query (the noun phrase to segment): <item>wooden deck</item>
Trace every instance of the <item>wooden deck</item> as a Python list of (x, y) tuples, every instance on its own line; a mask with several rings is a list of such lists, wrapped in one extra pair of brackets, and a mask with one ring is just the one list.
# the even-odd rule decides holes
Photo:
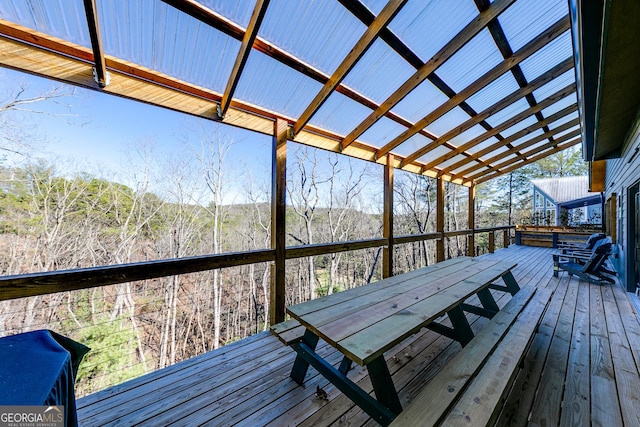
[[(514, 274), (519, 284), (550, 288), (555, 291), (543, 317), (520, 374), (504, 406), (498, 425), (523, 425), (544, 426), (563, 425), (640, 426), (640, 325), (630, 297), (619, 286), (587, 284), (562, 273), (558, 279), (552, 276), (552, 249), (512, 246), (486, 256), (519, 262)], [(303, 388), (288, 378), (295, 353), (266, 332), (129, 382), (78, 400), (79, 425), (151, 425), (279, 426), (378, 425), (311, 368)], [(403, 405), (410, 401), (421, 389), (460, 349), (460, 345), (431, 331), (421, 331), (386, 353), (388, 364)], [(348, 375), (366, 390), (371, 390), (366, 371), (357, 366)], [(340, 355), (321, 342), (317, 350), (335, 364), (340, 363)], [(474, 329), (479, 329), (488, 320), (468, 315)], [(499, 305), (503, 305), (511, 296), (497, 293)], [(326, 398), (316, 396), (317, 386), (327, 393)]]

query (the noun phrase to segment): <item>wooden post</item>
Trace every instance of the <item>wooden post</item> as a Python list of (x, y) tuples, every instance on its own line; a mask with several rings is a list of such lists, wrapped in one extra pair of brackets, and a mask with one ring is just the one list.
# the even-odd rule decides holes
[(489, 232), (489, 243), (488, 241), (489, 247), (489, 253), (494, 253), (495, 249), (495, 231), (493, 230)]
[(444, 180), (439, 176), (436, 181), (436, 227), (436, 231), (440, 234), (440, 238), (436, 242), (436, 256), (437, 262), (445, 261), (444, 250), (444, 184)]
[(475, 185), (472, 183), (468, 190), (468, 227), (471, 231), (471, 233), (468, 237), (468, 255), (474, 258), (475, 254)]
[(277, 118), (275, 122), (272, 149), (272, 177), (271, 224), (271, 248), (275, 250), (275, 260), (271, 267), (270, 302), (270, 323), (274, 324), (284, 321), (285, 317), (285, 224), (286, 202), (286, 155), (288, 130), (288, 124), (285, 120)]
[(393, 275), (393, 202), (394, 180), (394, 169), (393, 165), (394, 161), (394, 154), (387, 154), (387, 162), (384, 168), (384, 190), (383, 223), (383, 237), (387, 240), (387, 244), (383, 249), (383, 279)]
[(503, 246), (504, 248), (508, 248), (510, 243), (510, 229), (506, 229), (504, 230), (503, 231)]

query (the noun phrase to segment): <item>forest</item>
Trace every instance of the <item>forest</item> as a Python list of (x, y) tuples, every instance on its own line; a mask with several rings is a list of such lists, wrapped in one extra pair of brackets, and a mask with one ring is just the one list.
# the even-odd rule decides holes
[[(39, 102), (54, 99), (65, 91), (55, 91), (34, 99), (17, 92), (0, 101), (0, 150), (22, 154), (18, 163), (8, 153), (0, 164), (0, 266), (2, 276), (268, 248), (270, 244), (270, 189), (253, 172), (225, 159), (237, 142), (225, 137), (224, 128), (211, 123), (198, 123), (196, 150), (185, 150), (185, 156), (169, 160), (157, 158), (147, 143), (132, 147), (130, 168), (135, 178), (125, 184), (84, 171), (69, 171), (62, 162), (37, 156), (38, 146), (11, 116), (28, 101)], [(264, 263), (35, 297), (0, 301), (0, 336), (49, 327), (92, 348), (82, 363), (77, 382), (78, 397), (211, 350), (269, 328), (269, 265)], [(382, 167), (289, 142), (287, 172), (287, 246), (376, 238), (382, 236)], [(579, 151), (565, 151), (477, 187), (476, 228), (526, 223), (531, 220), (531, 178), (585, 174)], [(381, 279), (381, 248), (287, 260), (287, 305)], [(419, 234), (435, 231), (435, 180), (397, 170), (394, 192), (394, 226), (396, 235)], [(445, 190), (445, 230), (467, 229), (468, 188), (447, 183)], [(400, 245), (395, 250), (395, 274), (435, 263), (434, 241)], [(446, 240), (447, 258), (466, 254), (467, 239), (460, 235)], [(227, 195), (230, 191), (242, 192), (242, 202), (229, 203)], [(486, 235), (477, 235), (478, 252), (486, 251)]]

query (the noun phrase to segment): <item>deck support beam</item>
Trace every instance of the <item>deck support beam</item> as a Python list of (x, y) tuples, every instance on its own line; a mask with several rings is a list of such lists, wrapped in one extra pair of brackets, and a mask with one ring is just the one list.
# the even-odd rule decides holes
[(488, 239), (488, 247), (489, 253), (494, 253), (495, 251), (495, 230), (494, 232), (493, 230), (489, 232)]
[(285, 262), (286, 258), (285, 245), (286, 184), (286, 166), (287, 138), (289, 130), (288, 123), (282, 119), (276, 119), (274, 126), (274, 132), (272, 150), (272, 169), (271, 232), (271, 248), (275, 250), (275, 260), (271, 267), (270, 300), (270, 321), (272, 325), (285, 320)]
[(107, 86), (109, 82), (109, 77), (107, 72), (100, 30), (96, 0), (84, 0), (84, 6), (94, 59), (94, 79), (102, 89)]
[(388, 154), (386, 164), (384, 167), (384, 193), (383, 197), (384, 201), (383, 212), (383, 237), (387, 240), (387, 244), (383, 248), (383, 279), (393, 275), (393, 202), (394, 180), (394, 163), (395, 159), (393, 154)]
[(436, 178), (436, 231), (440, 234), (440, 238), (436, 242), (436, 258), (437, 262), (441, 262), (445, 260), (444, 245), (444, 186), (445, 180), (441, 177)]
[(474, 258), (475, 254), (475, 185), (472, 183), (468, 190), (468, 229), (471, 230), (471, 234), (468, 237), (468, 255)]

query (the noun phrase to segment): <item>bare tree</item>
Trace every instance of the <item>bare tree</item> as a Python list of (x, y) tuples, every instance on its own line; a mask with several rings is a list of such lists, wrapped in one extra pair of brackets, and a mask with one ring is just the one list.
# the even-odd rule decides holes
[[(266, 248), (270, 246), (271, 236), (271, 222), (268, 213), (269, 211), (266, 202), (270, 191), (264, 186), (259, 186), (255, 184), (251, 170), (246, 167), (246, 175), (248, 178), (245, 185), (245, 190), (248, 196), (250, 203), (250, 208), (245, 217), (247, 219), (250, 232), (249, 241), (253, 243), (251, 249)], [(260, 285), (262, 292), (263, 298), (262, 302), (263, 306), (264, 318), (261, 329), (266, 330), (269, 325), (266, 313), (269, 313), (269, 290), (270, 284), (269, 269), (264, 268), (260, 280)], [(256, 332), (258, 332), (258, 306), (256, 293), (255, 274), (255, 264), (250, 265), (249, 277), (251, 281), (250, 288), (250, 297), (253, 303), (256, 319)]]
[[(160, 238), (158, 252), (167, 258), (179, 258), (195, 254), (199, 244), (199, 237), (202, 232), (202, 219), (204, 211), (193, 203), (199, 199), (200, 186), (197, 180), (197, 168), (192, 159), (183, 156), (169, 158), (164, 166), (165, 175), (166, 197), (170, 200), (159, 213), (163, 217), (164, 231)], [(192, 335), (192, 327), (195, 321), (194, 336), (202, 332), (202, 315), (199, 292), (190, 297), (199, 300), (194, 304), (184, 304), (185, 309), (190, 311), (188, 324), (181, 335), (178, 332), (178, 313), (180, 291), (184, 281), (193, 280), (192, 275), (187, 277), (176, 275), (165, 279), (164, 297), (160, 337), (160, 347), (159, 366), (163, 367), (176, 362), (178, 347), (178, 341), (181, 337), (183, 342), (182, 349), (186, 348), (186, 343)]]
[[(348, 240), (353, 228), (354, 223), (357, 217), (354, 213), (354, 203), (361, 193), (363, 189), (362, 185), (364, 174), (362, 170), (356, 171), (351, 160), (346, 161), (347, 165), (346, 176), (342, 182), (338, 183), (342, 171), (339, 167), (339, 156), (335, 154), (329, 157), (330, 172), (329, 183), (329, 203), (327, 212), (330, 241), (333, 242)], [(330, 254), (329, 280), (327, 294), (333, 294), (343, 252)]]
[[(288, 198), (294, 213), (303, 222), (302, 236), (292, 232), (288, 233), (297, 243), (310, 245), (314, 243), (314, 232), (313, 221), (321, 198), (320, 187), (330, 179), (320, 175), (320, 167), (317, 156), (317, 150), (304, 146), (299, 146), (295, 153), (295, 158), (293, 162), (293, 172), (288, 180), (287, 187)], [(315, 299), (316, 293), (316, 277), (313, 257), (307, 257), (308, 299)]]
[[(200, 128), (200, 138), (199, 151), (197, 155), (206, 186), (209, 192), (210, 202), (204, 207), (212, 220), (211, 241), (211, 249), (213, 254), (222, 252), (222, 226), (224, 211), (223, 205), (225, 178), (225, 164), (224, 159), (234, 142), (232, 139), (223, 137), (218, 132), (211, 132), (211, 128)], [(211, 274), (212, 295), (214, 319), (214, 348), (219, 348), (220, 339), (222, 308), (222, 277), (219, 270), (213, 270)]]
[(46, 92), (35, 95), (30, 95), (28, 85), (22, 83), (18, 88), (0, 96), (0, 151), (8, 155), (16, 155), (26, 159), (37, 143), (42, 141), (42, 137), (36, 137), (34, 127), (25, 123), (24, 118), (30, 115), (47, 115), (60, 116), (67, 113), (55, 112), (45, 107), (53, 104), (59, 111), (60, 107), (66, 108), (70, 107), (62, 101), (74, 94), (75, 90), (62, 86), (57, 86)]
[[(396, 233), (412, 233), (423, 234), (433, 229), (433, 221), (432, 214), (435, 203), (435, 187), (431, 178), (419, 175), (406, 173), (397, 175), (394, 191), (398, 202), (395, 206)], [(407, 268), (416, 268), (430, 263), (429, 256), (430, 252), (426, 240), (413, 245), (407, 263)]]

